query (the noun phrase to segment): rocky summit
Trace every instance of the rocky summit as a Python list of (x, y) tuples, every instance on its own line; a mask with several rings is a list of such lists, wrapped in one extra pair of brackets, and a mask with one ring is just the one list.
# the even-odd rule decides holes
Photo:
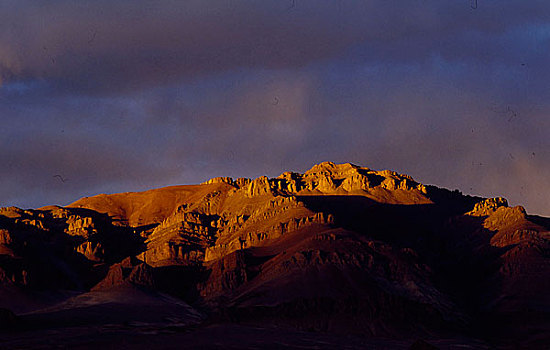
[(256, 179), (217, 177), (198, 185), (173, 186), (145, 191), (85, 197), (65, 207), (51, 206), (36, 209), (0, 208), (0, 306), (2, 313), (0, 340), (8, 348), (32, 348), (46, 344), (92, 349), (108, 345), (138, 348), (185, 346), (205, 348), (310, 347), (323, 349), (336, 347), (405, 349), (414, 348), (543, 348), (550, 340), (550, 219), (528, 214), (522, 206), (510, 207), (504, 198), (482, 198), (419, 183), (410, 176), (387, 170), (379, 171), (350, 164), (324, 162), (303, 173), (286, 172), (275, 178), (261, 177)]

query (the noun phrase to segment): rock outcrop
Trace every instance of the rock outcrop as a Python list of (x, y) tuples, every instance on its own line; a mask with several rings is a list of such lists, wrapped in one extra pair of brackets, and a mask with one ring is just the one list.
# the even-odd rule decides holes
[(125, 283), (152, 288), (154, 285), (153, 269), (148, 265), (134, 258), (128, 257), (120, 262), (112, 265), (109, 270), (105, 278), (92, 288), (92, 291), (96, 291), (108, 289)]
[(488, 216), (496, 211), (499, 207), (508, 207), (508, 203), (506, 199), (501, 197), (494, 198), (489, 198), (476, 203), (472, 211), (468, 212), (468, 215), (477, 216)]

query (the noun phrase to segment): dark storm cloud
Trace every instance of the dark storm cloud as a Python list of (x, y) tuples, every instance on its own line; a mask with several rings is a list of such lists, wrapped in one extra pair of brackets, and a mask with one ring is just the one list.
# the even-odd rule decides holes
[[(2, 205), (17, 205), (25, 207), (48, 204), (66, 204), (76, 199), (75, 192), (80, 196), (115, 191), (122, 186), (129, 190), (147, 189), (160, 176), (168, 176), (176, 169), (162, 164), (162, 150), (157, 146), (149, 147), (146, 153), (144, 148), (136, 148), (134, 144), (136, 137), (129, 131), (110, 123), (108, 128), (97, 125), (90, 127), (83, 118), (77, 121), (64, 120), (49, 110), (42, 110), (39, 118), (32, 119), (21, 115), (11, 116), (14, 120), (13, 124), (1, 127), (3, 136), (0, 142), (0, 158), (2, 162), (0, 169), (0, 176), (2, 183), (0, 194)], [(139, 142), (145, 147), (149, 145), (143, 132)], [(60, 107), (57, 111), (69, 115), (73, 111)], [(2, 111), (3, 119), (7, 112)], [(165, 183), (155, 183), (159, 186)]]
[[(545, 1), (479, 1), (478, 10), (471, 9), (469, 1), (145, 1), (3, 1), (0, 5), (0, 164), (0, 205), (36, 206), (54, 203), (65, 204), (85, 195), (142, 189), (178, 183), (196, 183), (215, 176), (275, 176), (286, 170), (302, 171), (319, 161), (353, 162), (378, 169), (389, 168), (414, 175), (418, 180), (487, 196), (505, 195), (512, 204), (524, 204), (532, 212), (549, 214), (549, 155), (550, 73), (550, 5)], [(70, 180), (61, 182), (56, 173)]]
[(501, 57), (493, 49), (505, 52), (513, 48), (497, 47), (490, 41), (498, 39), (508, 31), (518, 26), (541, 22), (549, 10), (542, 0), (525, 3), (509, 1), (487, 2), (475, 12), (460, 2), (423, 1), (419, 2), (403, 1), (383, 2), (361, 1), (260, 1), (143, 1), (101, 1), (87, 2), (65, 1), (6, 1), (1, 5), (0, 72), (5, 81), (47, 79), (53, 87), (75, 90), (105, 92), (138, 89), (165, 82), (241, 68), (287, 68), (300, 67), (309, 63), (344, 55), (349, 50), (360, 47), (361, 55), (355, 56), (367, 60), (400, 60), (421, 59), (439, 51), (447, 59), (467, 59), (471, 56), (484, 56), (489, 59)]

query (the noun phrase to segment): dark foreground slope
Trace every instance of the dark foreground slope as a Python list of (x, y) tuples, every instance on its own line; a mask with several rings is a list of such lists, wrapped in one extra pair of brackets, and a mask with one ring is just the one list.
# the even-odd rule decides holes
[(528, 215), (522, 207), (509, 207), (503, 198), (484, 199), (417, 183), (411, 177), (388, 171), (376, 171), (348, 164), (321, 163), (303, 174), (287, 172), (276, 178), (241, 179), (217, 178), (200, 185), (170, 187), (151, 191), (84, 198), (67, 207), (47, 207), (36, 210), (4, 208), (0, 211), (0, 306), (12, 310), (18, 317), (7, 314), (0, 337), (6, 346), (15, 348), (61, 346), (74, 348), (117, 347), (139, 348), (180, 346), (249, 348), (262, 347), (362, 348), (367, 347), (395, 349), (428, 346), (417, 339), (424, 339), (440, 348), (472, 347), (477, 348), (507, 347), (544, 348), (550, 339), (550, 270), (549, 219)]

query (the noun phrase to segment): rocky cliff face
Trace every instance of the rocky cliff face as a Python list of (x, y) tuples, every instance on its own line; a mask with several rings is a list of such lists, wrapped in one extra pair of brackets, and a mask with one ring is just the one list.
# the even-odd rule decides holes
[(206, 181), (204, 185), (225, 184), (224, 190), (214, 190), (195, 203), (178, 207), (159, 224), (148, 238), (147, 242), (148, 250), (140, 257), (153, 265), (171, 263), (188, 264), (214, 260), (240, 249), (261, 246), (311, 224), (330, 225), (334, 220), (333, 215), (308, 209), (299, 198), (303, 196), (328, 195), (358, 195), (395, 204), (430, 203), (430, 199), (426, 195), (426, 188), (408, 176), (389, 171), (379, 172), (349, 164), (338, 165), (328, 162), (317, 165), (304, 174), (287, 172), (274, 179), (270, 179), (264, 176), (253, 180), (241, 179), (234, 180), (226, 177), (216, 178)]
[(303, 173), (286, 172), (275, 178), (237, 179), (222, 177), (211, 179), (200, 185), (171, 187), (143, 192), (96, 196), (82, 199), (66, 207), (47, 207), (35, 210), (0, 208), (0, 283), (20, 288), (103, 290), (129, 284), (143, 288), (164, 290), (194, 303), (227, 320), (292, 325), (299, 328), (387, 336), (481, 331), (490, 339), (498, 339), (501, 328), (515, 341), (526, 341), (534, 331), (546, 335), (547, 327), (534, 321), (549, 316), (550, 246), (549, 242), (550, 220), (528, 215), (522, 207), (509, 207), (505, 199), (471, 197), (419, 183), (409, 176), (386, 170), (378, 171), (354, 165), (324, 162)]
[(17, 285), (28, 286), (36, 288), (84, 288), (94, 280), (94, 265), (109, 264), (139, 250), (140, 238), (133, 235), (131, 229), (113, 226), (107, 216), (85, 209), (69, 209), (51, 206), (36, 210), (23, 210), (16, 208), (0, 208), (0, 250), (1, 268), (5, 279)]

